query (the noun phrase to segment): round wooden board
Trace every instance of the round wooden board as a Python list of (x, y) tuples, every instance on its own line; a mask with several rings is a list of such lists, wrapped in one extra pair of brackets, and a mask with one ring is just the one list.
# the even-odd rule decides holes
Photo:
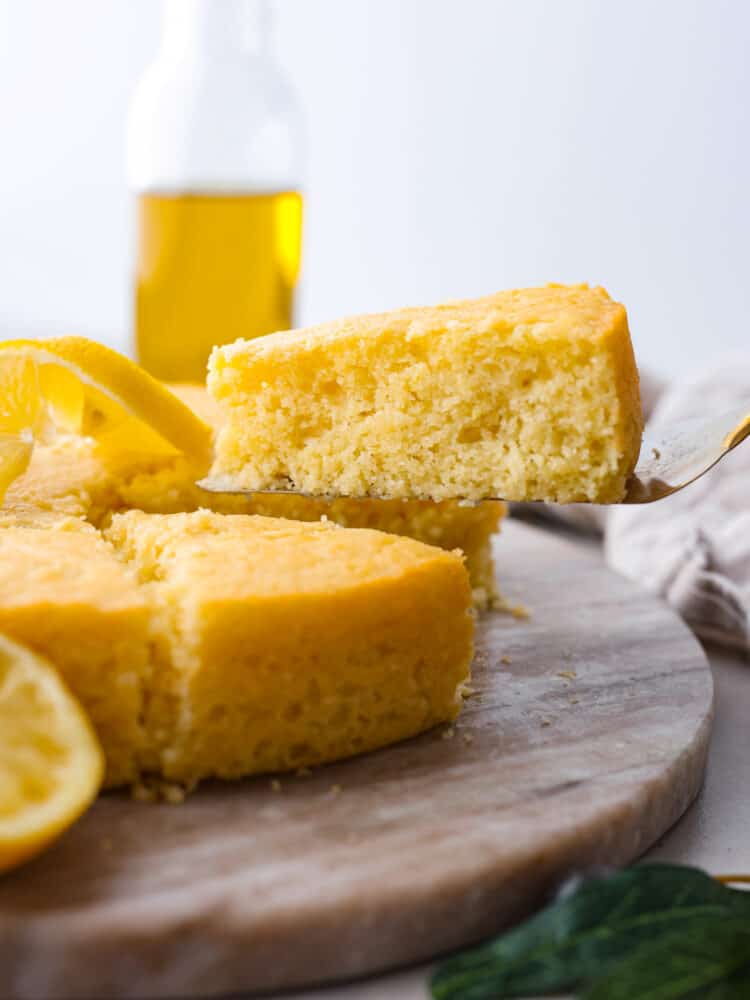
[(297, 986), (350, 977), (420, 960), (471, 942), (525, 915), (571, 872), (631, 861), (649, 847), (686, 809), (702, 783), (712, 709), (712, 684), (709, 666), (697, 642), (668, 608), (605, 569), (594, 551), (521, 524), (510, 523), (496, 546), (500, 578), (505, 595), (530, 609), (528, 621), (493, 612), (480, 620), (473, 696), (455, 725), (388, 749), (297, 777), (284, 777), (276, 792), (268, 779), (203, 787), (181, 806), (139, 804), (122, 795), (106, 795), (50, 852), (0, 882), (0, 962), (3, 1000), (193, 997)]

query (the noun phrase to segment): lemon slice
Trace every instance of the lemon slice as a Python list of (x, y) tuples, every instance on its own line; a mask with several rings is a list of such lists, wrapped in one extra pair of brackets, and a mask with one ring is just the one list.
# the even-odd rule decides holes
[(30, 461), (35, 437), (43, 435), (45, 425), (44, 414), (40, 393), (37, 367), (33, 361), (22, 357), (0, 357), (0, 503), (12, 481), (24, 472)]
[(103, 755), (88, 719), (50, 664), (26, 648), (0, 636), (0, 871), (7, 870), (39, 852), (72, 823), (87, 808), (98, 792), (104, 772)]
[(81, 337), (70, 336), (43, 340), (14, 340), (0, 343), (0, 359), (12, 358), (35, 362), (38, 369), (39, 388), (55, 426), (63, 431), (94, 437), (106, 451), (151, 454), (184, 454), (199, 472), (207, 469), (211, 460), (212, 430), (161, 383), (127, 358), (100, 344)]

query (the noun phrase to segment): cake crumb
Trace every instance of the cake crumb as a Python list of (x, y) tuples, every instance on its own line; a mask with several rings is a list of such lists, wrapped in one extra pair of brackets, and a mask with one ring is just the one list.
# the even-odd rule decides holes
[(496, 594), (492, 599), (489, 606), (494, 610), (508, 613), (517, 619), (525, 620), (531, 618), (531, 613), (529, 609), (520, 604), (513, 604), (500, 594)]
[(337, 797), (341, 794), (343, 790), (341, 786), (336, 783), (329, 788), (328, 795), (333, 798)]
[(541, 727), (547, 727), (551, 725), (551, 720), (547, 719), (542, 719), (540, 723)]
[(577, 676), (576, 671), (570, 670), (560, 671), (556, 675), (560, 677), (569, 680), (574, 680)]
[(133, 800), (140, 802), (147, 802), (152, 803), (156, 801), (158, 797), (156, 787), (147, 783), (140, 781), (131, 787), (131, 796)]
[(186, 793), (185, 788), (180, 785), (172, 783), (164, 783), (161, 789), (161, 796), (165, 802), (174, 805), (181, 804), (185, 801)]
[(441, 737), (444, 740), (449, 740), (454, 737), (455, 731), (453, 727), (449, 727), (442, 732)]
[(512, 664), (512, 660), (510, 656), (505, 655), (501, 657), (500, 662), (503, 664), (508, 665)]
[(652, 447), (652, 454), (655, 460), (659, 460), (661, 457), (661, 453), (659, 449), (655, 447)]
[(163, 802), (174, 805), (183, 803), (194, 786), (194, 783), (182, 784), (167, 781), (152, 775), (143, 778), (131, 787), (130, 791), (131, 797), (135, 801), (152, 803)]
[(273, 778), (270, 782), (270, 787), (272, 792), (277, 793), (281, 792), (282, 788), (281, 782), (277, 779)]
[(471, 744), (473, 741), (473, 735), (467, 732), (462, 734), (462, 739), (465, 744)]
[(577, 704), (579, 703), (579, 699), (576, 697), (571, 697), (568, 702), (572, 705)]

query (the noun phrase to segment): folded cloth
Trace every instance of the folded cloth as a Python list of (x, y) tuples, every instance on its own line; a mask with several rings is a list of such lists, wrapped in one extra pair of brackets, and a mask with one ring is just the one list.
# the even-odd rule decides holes
[[(605, 556), (610, 566), (667, 600), (699, 635), (732, 647), (750, 650), (750, 440), (725, 457), (713, 470), (683, 491), (652, 504), (643, 506), (547, 508), (549, 515), (603, 534)], [(654, 424), (719, 413), (750, 399), (750, 358), (736, 359), (686, 385), (667, 387), (648, 377), (641, 378), (645, 414)]]

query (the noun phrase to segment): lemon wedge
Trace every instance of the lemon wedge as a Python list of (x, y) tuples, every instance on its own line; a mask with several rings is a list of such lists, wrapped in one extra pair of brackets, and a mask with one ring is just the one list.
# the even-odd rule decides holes
[(41, 340), (16, 340), (0, 342), (0, 366), (5, 359), (31, 362), (37, 366), (39, 389), (54, 425), (62, 431), (95, 437), (102, 448), (113, 453), (182, 454), (196, 467), (196, 475), (208, 469), (211, 460), (212, 430), (161, 383), (127, 358), (100, 344), (82, 337), (70, 336)]
[(0, 635), (0, 871), (6, 870), (37, 854), (74, 821), (90, 804), (98, 792), (104, 772), (104, 759), (93, 730), (82, 709), (68, 691), (52, 665), (26, 648)]
[(37, 365), (28, 358), (10, 356), (0, 357), (0, 503), (12, 481), (24, 472), (30, 461), (35, 438), (43, 435), (45, 424), (44, 411), (40, 394)]

